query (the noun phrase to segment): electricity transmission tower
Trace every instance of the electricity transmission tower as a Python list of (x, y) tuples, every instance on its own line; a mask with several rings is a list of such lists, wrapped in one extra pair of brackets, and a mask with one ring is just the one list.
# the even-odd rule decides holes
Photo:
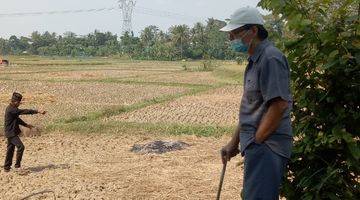
[(119, 6), (120, 10), (121, 9), (123, 17), (122, 34), (126, 33), (124, 32), (129, 32), (129, 34), (132, 30), (132, 15), (136, 2), (136, 0), (118, 0)]

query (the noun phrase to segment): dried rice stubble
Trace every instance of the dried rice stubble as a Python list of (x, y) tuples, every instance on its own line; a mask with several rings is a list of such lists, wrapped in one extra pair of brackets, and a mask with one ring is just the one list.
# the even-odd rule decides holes
[(119, 84), (97, 83), (81, 83), (77, 84), (65, 83), (51, 83), (29, 82), (22, 82), (19, 84), (13, 81), (3, 82), (5, 86), (1, 89), (5, 92), (0, 95), (0, 101), (5, 107), (8, 103), (14, 87), (16, 87), (18, 91), (22, 92), (24, 97), (24, 103), (21, 107), (41, 109), (49, 112), (44, 116), (23, 116), (26, 120), (37, 125), (43, 125), (56, 119), (67, 118), (74, 116), (84, 116), (91, 112), (101, 111), (101, 110), (123, 105), (131, 105), (135, 103), (165, 95), (181, 93), (188, 90), (187, 88), (179, 87), (147, 85), (148, 86), (138, 85)]
[(172, 83), (178, 83), (199, 84), (205, 84), (209, 85), (214, 84), (220, 82), (217, 78), (213, 76), (211, 72), (173, 72), (175, 73), (159, 74), (155, 74), (144, 77), (127, 78), (124, 80), (143, 81), (157, 82)]
[(158, 104), (149, 106), (145, 108), (122, 114), (109, 118), (112, 120), (131, 122), (148, 123), (171, 123), (184, 124), (207, 125), (231, 126), (237, 123), (238, 119), (238, 112), (240, 105), (240, 101), (242, 90), (240, 86), (227, 86), (220, 88), (192, 96), (186, 96), (164, 104)]

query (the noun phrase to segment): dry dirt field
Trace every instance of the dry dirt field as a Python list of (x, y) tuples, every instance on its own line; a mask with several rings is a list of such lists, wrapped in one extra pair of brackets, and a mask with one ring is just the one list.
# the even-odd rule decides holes
[[(31, 137), (22, 136), (22, 140), (26, 147), (21, 170), (13, 169), (7, 174), (0, 168), (0, 199), (160, 199), (215, 199), (222, 166), (219, 154), (219, 150), (230, 138), (238, 119), (238, 112), (242, 89), (241, 84), (244, 67), (231, 62), (223, 62), (213, 71), (203, 71), (198, 68), (202, 62), (188, 61), (186, 63), (190, 70), (186, 71), (182, 68), (183, 62), (160, 62), (119, 60), (107, 58), (75, 59), (31, 57), (10, 57), (12, 67), (0, 67), (0, 113), (4, 112), (13, 91), (18, 91), (24, 94), (23, 108), (37, 108), (47, 110), (46, 116), (22, 116), (24, 120), (40, 128), (42, 133)], [(228, 164), (221, 199), (239, 199), (242, 186), (242, 159), (238, 156)], [(134, 144), (144, 144), (155, 140), (174, 141), (181, 141), (191, 145), (182, 150), (169, 152), (162, 154), (139, 154), (130, 151)], [(6, 146), (6, 139), (1, 136), (0, 151), (3, 155), (2, 162), (5, 156)], [(3, 117), (0, 117), (0, 128), (3, 129)]]
[[(1, 194), (1, 199), (215, 199), (222, 166), (219, 157), (219, 149), (227, 141), (228, 137), (218, 139), (192, 136), (165, 137), (157, 136), (136, 136), (97, 135), (87, 136), (54, 133), (34, 138), (24, 138), (23, 141), (27, 147), (23, 162), (23, 169), (19, 171), (13, 171), (9, 173), (0, 172)], [(192, 145), (184, 150), (165, 153), (160, 155), (154, 154), (143, 155), (130, 152), (133, 143), (144, 143), (155, 139), (168, 140), (180, 140)], [(228, 166), (223, 188), (222, 199), (240, 199), (242, 168), (238, 165), (241, 159), (236, 157)], [(4, 152), (3, 144), (0, 151)]]

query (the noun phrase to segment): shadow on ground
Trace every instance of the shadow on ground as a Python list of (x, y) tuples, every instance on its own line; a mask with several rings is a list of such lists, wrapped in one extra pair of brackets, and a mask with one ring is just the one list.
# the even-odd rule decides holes
[(50, 165), (42, 166), (32, 167), (26, 168), (27, 171), (34, 172), (34, 173), (39, 172), (46, 170), (59, 169), (68, 169), (71, 167), (67, 164), (61, 164), (57, 165), (49, 164)]
[(54, 191), (49, 190), (45, 190), (43, 191), (34, 193), (22, 198), (21, 199), (21, 200), (25, 200), (30, 199), (30, 198), (38, 195), (42, 195), (47, 193), (51, 193), (53, 194), (53, 198), (56, 199)]

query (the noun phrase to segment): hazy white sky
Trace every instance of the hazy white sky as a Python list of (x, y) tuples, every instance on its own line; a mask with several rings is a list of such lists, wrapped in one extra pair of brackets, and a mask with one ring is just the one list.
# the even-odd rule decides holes
[[(6, 17), (1, 14), (33, 12), (41, 12), (103, 8), (118, 7), (117, 0), (62, 0), (58, 1), (54, 0), (0, 0), (0, 37), (7, 38), (12, 35), (21, 36), (28, 36), (34, 31), (38, 31), (42, 32), (46, 31), (55, 32), (58, 34), (62, 34), (67, 31), (71, 31), (79, 35), (86, 34), (92, 32), (96, 29), (102, 31), (109, 31), (113, 33), (120, 34), (122, 25), (122, 16), (119, 9), (115, 10), (96, 12), (45, 15), (33, 16), (16, 16)], [(136, 4), (137, 8), (134, 12), (133, 17), (133, 29), (136, 36), (145, 27), (149, 25), (155, 25), (163, 30), (167, 30), (171, 25), (180, 24), (187, 24), (191, 26), (197, 21), (205, 22), (206, 19), (211, 17), (223, 20), (229, 17), (235, 9), (246, 6), (256, 6), (259, 0), (137, 0)], [(186, 15), (185, 17), (176, 14)]]

